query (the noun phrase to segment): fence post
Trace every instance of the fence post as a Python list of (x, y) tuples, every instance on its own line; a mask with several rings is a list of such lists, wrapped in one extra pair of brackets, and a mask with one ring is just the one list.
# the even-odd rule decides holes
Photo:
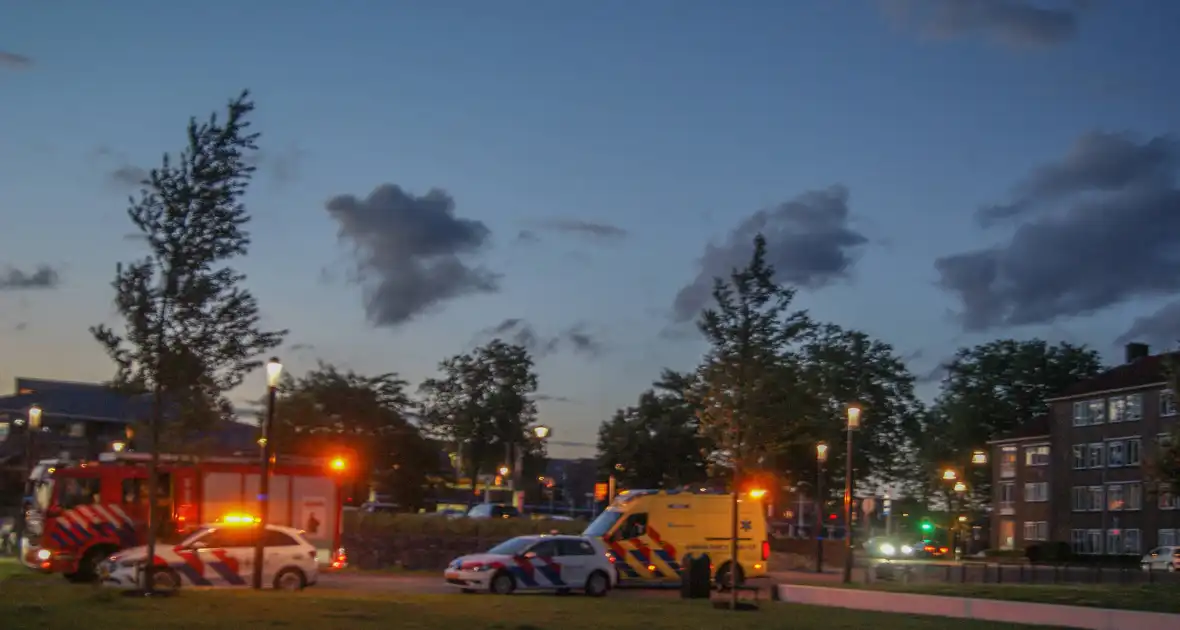
[(997, 564), (997, 584), (1003, 584), (1003, 576), (1004, 564), (1001, 562)]
[(1018, 581), (1023, 584), (1025, 581), (1024, 572), (1025, 566), (1022, 562), (1019, 566), (1018, 575)]
[(1097, 568), (1096, 583), (1101, 584), (1103, 583), (1103, 568), (1100, 563)]
[(952, 565), (945, 565), (945, 575), (944, 582), (948, 583), (952, 583), (952, 575), (951, 573), (952, 569)]
[(965, 563), (961, 563), (960, 566), (961, 571), (960, 580), (961, 583), (966, 583), (967, 579), (967, 566)]

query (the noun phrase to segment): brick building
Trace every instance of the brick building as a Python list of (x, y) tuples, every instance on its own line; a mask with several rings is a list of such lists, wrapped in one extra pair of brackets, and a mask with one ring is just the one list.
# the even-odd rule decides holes
[(1049, 414), (1018, 432), (992, 443), (993, 466), (993, 547), (1018, 549), (1045, 540), (1068, 542), (1077, 554), (1136, 555), (1156, 546), (1180, 544), (1180, 503), (1167, 484), (1158, 484), (1152, 476), (1149, 465), (1177, 427), (1176, 400), (1168, 388), (1164, 355), (1151, 355), (1146, 344), (1128, 344), (1124, 363), (1071, 387), (1049, 401)]

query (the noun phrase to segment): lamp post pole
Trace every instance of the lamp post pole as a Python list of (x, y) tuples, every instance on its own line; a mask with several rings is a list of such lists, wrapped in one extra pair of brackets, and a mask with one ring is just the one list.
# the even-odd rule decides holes
[(820, 442), (816, 447), (817, 473), (815, 511), (816, 564), (815, 573), (823, 573), (823, 536), (824, 488), (823, 484), (824, 470), (828, 447), (826, 443)]
[(843, 578), (843, 583), (851, 583), (853, 563), (852, 493), (853, 487), (853, 431), (859, 427), (861, 411), (859, 406), (853, 404), (848, 406), (847, 413), (845, 478), (844, 512), (845, 526), (845, 556)]
[(41, 429), (42, 410), (39, 405), (34, 404), (27, 410), (25, 445), (25, 460), (26, 464), (25, 477), (19, 504), (19, 512), (15, 525), (16, 543), (16, 550), (18, 561), (23, 562), (23, 543), (27, 530), (27, 513), (29, 507), (26, 503), (26, 498), (32, 494), (33, 486), (31, 477), (34, 470), (36, 461), (35, 446), (36, 435)]
[(272, 433), (277, 389), (282, 370), (282, 364), (276, 357), (267, 362), (267, 405), (266, 414), (262, 424), (259, 442), (261, 447), (259, 486), (259, 513), (257, 518), (252, 587), (257, 590), (262, 588), (263, 567), (265, 556), (265, 541), (269, 510), (269, 480), (271, 471), (272, 445), (270, 438)]

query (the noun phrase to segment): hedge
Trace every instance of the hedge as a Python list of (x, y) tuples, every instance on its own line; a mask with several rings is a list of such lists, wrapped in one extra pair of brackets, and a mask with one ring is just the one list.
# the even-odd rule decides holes
[(524, 518), (494, 519), (449, 518), (442, 516), (427, 514), (373, 514), (347, 511), (344, 516), (344, 533), (369, 536), (396, 535), (452, 536), (466, 538), (497, 538), (506, 539), (517, 536), (547, 533), (580, 534), (588, 524), (583, 521), (553, 520), (536, 520)]

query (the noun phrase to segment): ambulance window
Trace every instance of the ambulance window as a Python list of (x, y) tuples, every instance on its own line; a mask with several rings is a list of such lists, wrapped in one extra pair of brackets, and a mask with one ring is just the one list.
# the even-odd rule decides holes
[(297, 546), (300, 544), (283, 532), (268, 530), (265, 535), (264, 547), (278, 547)]
[(66, 478), (59, 499), (59, 505), (64, 509), (69, 509), (80, 506), (88, 505), (98, 502), (100, 498), (100, 480), (96, 478)]
[(618, 531), (618, 538), (625, 539), (631, 539), (643, 536), (646, 532), (648, 517), (646, 513), (631, 514)]
[(557, 541), (559, 556), (589, 556), (595, 554), (593, 547), (588, 542), (574, 539), (561, 539)]
[(122, 485), (122, 499), (124, 504), (133, 504), (138, 503), (146, 498), (146, 493), (147, 479), (132, 478), (123, 480)]

